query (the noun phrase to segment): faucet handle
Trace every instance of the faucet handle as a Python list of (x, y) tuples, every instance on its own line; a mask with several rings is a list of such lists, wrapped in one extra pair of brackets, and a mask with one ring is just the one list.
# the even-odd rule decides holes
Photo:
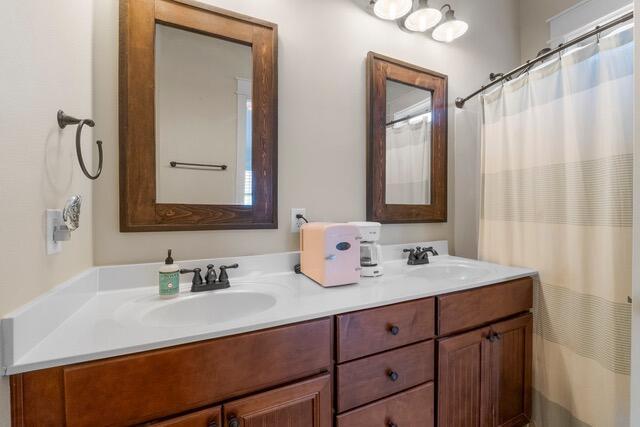
[(201, 274), (201, 268), (195, 268), (193, 269), (180, 269), (180, 274), (185, 274), (192, 273), (194, 274), (192, 280), (192, 285), (197, 286), (202, 284), (203, 280)]
[(227, 272), (225, 271), (228, 269), (235, 269), (239, 267), (239, 266), (237, 263), (230, 265), (225, 265), (218, 267), (220, 268), (220, 272), (218, 281), (222, 283), (228, 282), (229, 281)]

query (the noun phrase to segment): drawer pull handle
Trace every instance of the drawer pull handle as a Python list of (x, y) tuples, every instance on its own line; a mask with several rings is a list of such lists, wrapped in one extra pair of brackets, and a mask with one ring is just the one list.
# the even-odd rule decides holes
[(389, 370), (387, 373), (388, 377), (392, 380), (390, 381), (397, 381), (399, 378), (399, 374), (396, 372), (392, 370)]
[(491, 342), (495, 342), (497, 341), (501, 338), (499, 334), (494, 332), (491, 332), (486, 338)]
[(399, 334), (400, 330), (400, 328), (399, 327), (395, 325), (391, 325), (389, 328), (389, 332), (393, 335), (395, 336)]
[(212, 420), (208, 422), (207, 427), (217, 427), (217, 422), (214, 420)]
[(388, 425), (388, 427), (398, 427), (398, 425), (393, 422), (389, 422)]
[(231, 414), (231, 416), (230, 414), (227, 420), (228, 426), (229, 427), (238, 427), (241, 425), (235, 415)]

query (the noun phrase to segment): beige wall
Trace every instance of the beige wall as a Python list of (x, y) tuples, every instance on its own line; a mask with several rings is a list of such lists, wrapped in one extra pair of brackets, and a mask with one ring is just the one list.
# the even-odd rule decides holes
[[(0, 61), (2, 69), (0, 81), (0, 145), (2, 152), (2, 166), (0, 170), (0, 198), (2, 205), (0, 216), (0, 234), (3, 238), (0, 259), (0, 317), (80, 271), (92, 266), (92, 183), (83, 176), (75, 158), (74, 127), (59, 131), (56, 121), (56, 112), (60, 107), (69, 113), (84, 117), (92, 117), (92, 3), (85, 0), (44, 2), (39, 0), (0, 1)], [(62, 208), (68, 196), (76, 193), (83, 194), (84, 201), (80, 228), (74, 232), (70, 242), (65, 242), (63, 253), (47, 256), (45, 252), (45, 208)], [(4, 376), (0, 380), (0, 426), (8, 426), (8, 380)], [(93, 143), (91, 132), (87, 128), (84, 149), (89, 153)], [(118, 141), (105, 139), (107, 147)], [(95, 136), (101, 136), (99, 120)]]
[[(298, 236), (289, 232), (289, 216), (291, 207), (305, 207), (309, 219), (339, 221), (365, 219), (365, 58), (368, 51), (372, 50), (448, 74), (450, 100), (474, 90), (492, 70), (514, 67), (519, 60), (517, 3), (510, 0), (458, 1), (455, 12), (470, 21), (470, 31), (463, 39), (451, 44), (440, 44), (423, 35), (409, 34), (399, 30), (394, 23), (384, 22), (364, 12), (361, 7), (362, 1), (338, 0), (207, 0), (210, 4), (279, 23), (279, 230), (212, 231), (149, 233), (118, 233), (118, 204), (117, 145), (107, 145), (106, 155), (109, 160), (102, 179), (96, 182), (94, 204), (95, 264), (109, 264), (161, 260), (167, 247), (172, 247), (177, 259), (227, 255), (234, 256), (296, 249)], [(99, 122), (108, 127), (104, 139), (117, 141), (117, 7), (115, 2), (98, 2), (101, 19), (97, 24), (95, 36), (98, 46), (94, 63), (96, 96), (101, 102), (95, 107)], [(383, 228), (383, 243), (449, 238), (453, 246), (454, 186), (470, 186), (474, 183), (455, 181), (454, 148), (454, 111), (450, 115), (450, 223), (439, 224), (390, 225)], [(461, 244), (471, 244), (476, 236), (468, 235)]]
[(582, 0), (519, 0), (520, 16), (520, 40), (521, 58), (523, 62), (536, 56), (539, 51), (548, 45), (549, 37), (549, 26), (547, 20), (580, 2)]

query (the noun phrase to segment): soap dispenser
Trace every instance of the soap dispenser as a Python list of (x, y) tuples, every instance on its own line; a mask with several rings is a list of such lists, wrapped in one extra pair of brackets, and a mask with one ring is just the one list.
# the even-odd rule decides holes
[(169, 249), (168, 254), (165, 260), (165, 264), (159, 269), (159, 294), (161, 298), (172, 298), (178, 295), (179, 293), (180, 268), (178, 264), (175, 264), (171, 255), (173, 250)]

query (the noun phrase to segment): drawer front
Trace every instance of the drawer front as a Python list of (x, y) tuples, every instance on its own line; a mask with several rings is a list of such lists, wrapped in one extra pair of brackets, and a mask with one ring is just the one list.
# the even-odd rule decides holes
[(337, 427), (387, 427), (391, 425), (406, 427), (432, 427), (434, 423), (434, 384), (431, 382), (401, 393), (338, 416), (337, 421)]
[(337, 367), (337, 374), (338, 412), (343, 412), (348, 410), (432, 380), (434, 376), (434, 341), (427, 341), (343, 364)]
[(442, 296), (438, 297), (439, 336), (447, 335), (451, 333), (468, 329), (529, 310), (533, 305), (533, 286), (531, 277), (527, 277), (500, 284)]
[(64, 402), (67, 426), (109, 426), (134, 424), (175, 414), (325, 371), (331, 365), (331, 319), (320, 320), (229, 337), (97, 362), (91, 362), (63, 369)]
[(433, 297), (384, 307), (345, 314), (337, 316), (338, 362), (343, 362), (398, 347), (432, 338), (435, 334), (435, 303)]
[(222, 416), (221, 407), (217, 406), (217, 407), (205, 409), (188, 414), (156, 422), (145, 424), (145, 426), (154, 427), (222, 427)]

